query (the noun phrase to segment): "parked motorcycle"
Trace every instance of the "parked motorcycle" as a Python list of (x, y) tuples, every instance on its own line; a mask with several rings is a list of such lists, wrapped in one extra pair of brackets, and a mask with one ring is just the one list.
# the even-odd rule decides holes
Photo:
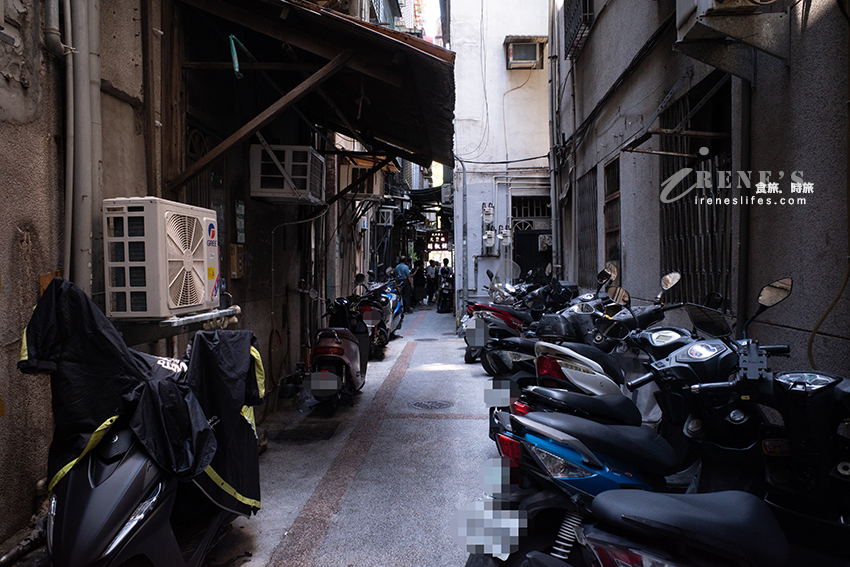
[[(645, 428), (605, 424), (573, 415), (534, 412), (510, 417), (507, 431), (499, 436), (501, 451), (526, 484), (503, 499), (525, 512), (531, 546), (550, 555), (531, 554), (523, 565), (586, 565), (582, 557), (570, 552), (577, 543), (584, 549), (586, 560), (604, 565), (643, 566), (648, 565), (847, 565), (848, 554), (842, 543), (850, 531), (843, 519), (850, 511), (850, 471), (850, 440), (840, 432), (850, 416), (850, 381), (827, 373), (795, 372), (769, 373), (766, 356), (788, 354), (786, 346), (760, 346), (755, 340), (731, 341), (731, 330), (720, 312), (690, 304), (687, 311), (698, 331), (718, 339), (698, 339), (649, 366), (651, 373), (628, 384), (631, 389), (653, 381), (659, 386), (659, 400), (667, 426), (663, 437)], [(790, 278), (766, 286), (759, 297), (761, 307), (749, 321), (790, 294)], [(727, 490), (716, 494), (654, 495), (643, 491), (683, 491)], [(501, 554), (508, 564), (519, 564), (525, 553)], [(796, 561), (788, 562), (786, 537), (798, 554)], [(468, 565), (487, 565), (491, 559), (472, 556)], [(733, 491), (740, 488), (764, 498), (770, 508), (753, 496)], [(666, 476), (690, 462), (692, 466), (675, 477)], [(751, 531), (750, 521), (764, 527), (764, 534)]]
[[(354, 294), (348, 297), (340, 297), (327, 302), (327, 309), (323, 316), (329, 317), (327, 328), (319, 329), (312, 351), (310, 370), (309, 394), (319, 402), (323, 402), (331, 413), (335, 410), (339, 401), (344, 396), (348, 398), (352, 406), (355, 393), (361, 389), (365, 383), (371, 339), (371, 335), (361, 312), (361, 296)], [(318, 300), (318, 293), (312, 291), (311, 296)]]
[(379, 358), (383, 356), (384, 349), (401, 325), (403, 317), (403, 308), (400, 296), (391, 290), (391, 282), (377, 283), (367, 286), (365, 274), (356, 274), (355, 283), (367, 290), (358, 300), (362, 318), (369, 331), (370, 339), (369, 358)]
[(444, 266), (439, 268), (439, 281), (437, 291), (437, 313), (448, 313), (453, 311), (453, 302), (454, 290), (451, 271)]
[(45, 290), (26, 329), (19, 369), (26, 373), (50, 372), (55, 426), (48, 459), (49, 497), (46, 525), (47, 550), (52, 565), (80, 567), (147, 565), (157, 567), (197, 567), (226, 532), (237, 515), (249, 516), (260, 508), (259, 466), (252, 406), (260, 404), (264, 393), (264, 376), (255, 338), (250, 331), (201, 331), (195, 334), (183, 359), (157, 357), (128, 349), (111, 323), (79, 288), (57, 277)]

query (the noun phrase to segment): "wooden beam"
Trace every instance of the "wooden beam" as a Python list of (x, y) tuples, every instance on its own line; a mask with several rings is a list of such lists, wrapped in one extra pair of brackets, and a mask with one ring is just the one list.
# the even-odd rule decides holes
[[(288, 44), (331, 60), (346, 48), (313, 35), (303, 32), (279, 18), (273, 21), (263, 16), (221, 0), (180, 0), (184, 3)], [(361, 48), (356, 55), (347, 62), (348, 67), (369, 76), (399, 88), (402, 83), (401, 75), (374, 64), (377, 54), (372, 51), (366, 51)]]
[(235, 145), (240, 143), (271, 122), (292, 105), (315, 89), (322, 83), (342, 68), (353, 55), (353, 51), (345, 51), (337, 56), (322, 68), (215, 147), (197, 161), (168, 183), (167, 190), (172, 191), (180, 187), (209, 167)]
[[(315, 71), (317, 66), (305, 64), (298, 64), (283, 62), (262, 62), (240, 61), (239, 66), (240, 70), (265, 70), (288, 71), (304, 71), (311, 72)], [(233, 70), (233, 61), (212, 61), (208, 62), (200, 61), (184, 61), (182, 65), (184, 69), (221, 70)]]
[(396, 158), (393, 156), (389, 156), (375, 165), (343, 189), (326, 201), (326, 206), (329, 206), (354, 189), (389, 163)]

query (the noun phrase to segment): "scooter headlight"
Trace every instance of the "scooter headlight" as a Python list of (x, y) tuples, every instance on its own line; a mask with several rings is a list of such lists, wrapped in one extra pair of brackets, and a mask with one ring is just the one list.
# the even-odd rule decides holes
[(571, 479), (588, 477), (593, 475), (593, 473), (581, 467), (571, 463), (560, 457), (536, 446), (531, 446), (532, 451), (537, 459), (545, 468), (551, 477), (558, 479), (563, 478)]
[(138, 506), (129, 519), (113, 540), (104, 553), (103, 557), (107, 556), (114, 551), (154, 507), (161, 493), (162, 484), (158, 483), (148, 498)]

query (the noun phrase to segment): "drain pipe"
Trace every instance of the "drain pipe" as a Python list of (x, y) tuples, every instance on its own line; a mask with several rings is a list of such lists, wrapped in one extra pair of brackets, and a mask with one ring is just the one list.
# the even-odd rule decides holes
[(462, 291), (461, 295), (463, 300), (462, 306), (457, 306), (456, 312), (460, 318), (460, 313), (465, 312), (468, 301), (468, 222), (467, 182), (466, 169), (464, 161), (457, 158), (461, 165), (462, 169), (462, 218), (463, 240), (463, 258)]
[[(92, 248), (91, 255), (92, 287), (91, 294), (99, 306), (104, 307), (105, 296), (101, 295), (104, 291), (102, 207), (103, 195), (102, 152), (101, 84), (100, 29), (100, 0), (88, 0), (88, 12), (89, 42), (88, 46), (91, 117), (91, 160), (90, 165), (92, 178), (91, 195), (91, 218)], [(103, 302), (97, 299), (103, 297)]]
[(86, 293), (91, 295), (92, 285), (92, 142), (91, 116), (88, 5), (87, 0), (71, 0), (72, 33), (78, 48), (73, 54), (74, 64), (73, 87), (75, 131), (74, 158), (74, 184), (73, 207), (75, 219), (73, 226), (73, 259), (71, 280)]
[(556, 29), (555, 6), (554, 0), (549, 1), (549, 19), (550, 23), (549, 38), (549, 65), (550, 131), (550, 154), (549, 158), (550, 178), (550, 204), (552, 240), (552, 260), (555, 276), (562, 279), (564, 275), (561, 259), (560, 232), (560, 212), (558, 200), (559, 177), (557, 169), (557, 161), (556, 148), (559, 136), (558, 131), (559, 127), (557, 119), (559, 102), (558, 91), (560, 87), (559, 75), (560, 63)]
[(74, 88), (73, 75), (74, 71), (73, 60), (73, 43), (71, 29), (71, 17), (70, 0), (63, 0), (63, 23), (65, 44), (59, 29), (59, 0), (46, 0), (45, 9), (45, 24), (44, 28), (45, 44), (50, 53), (64, 61), (65, 69), (65, 176), (64, 184), (65, 192), (65, 201), (62, 276), (70, 279), (71, 271), (72, 234), (73, 224), (74, 186)]

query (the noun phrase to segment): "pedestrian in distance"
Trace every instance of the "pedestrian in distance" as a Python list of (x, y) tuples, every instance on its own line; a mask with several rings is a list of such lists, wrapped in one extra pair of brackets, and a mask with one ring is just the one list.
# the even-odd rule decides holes
[(413, 300), (414, 305), (420, 305), (425, 301), (427, 306), (426, 295), (426, 286), (427, 280), (424, 267), (424, 264), (422, 260), (417, 260), (414, 264), (414, 269), (411, 275), (413, 282), (414, 289)]
[(439, 264), (434, 260), (429, 260), (429, 263), (425, 270), (426, 274), (426, 286), (427, 300), (429, 304), (433, 303), (435, 294), (438, 286), (437, 273)]
[(410, 314), (412, 311), (412, 284), (411, 271), (409, 265), (408, 266), (409, 260), (402, 255), (399, 262), (395, 268), (395, 274), (399, 281), (400, 291), (401, 294), (405, 312)]

